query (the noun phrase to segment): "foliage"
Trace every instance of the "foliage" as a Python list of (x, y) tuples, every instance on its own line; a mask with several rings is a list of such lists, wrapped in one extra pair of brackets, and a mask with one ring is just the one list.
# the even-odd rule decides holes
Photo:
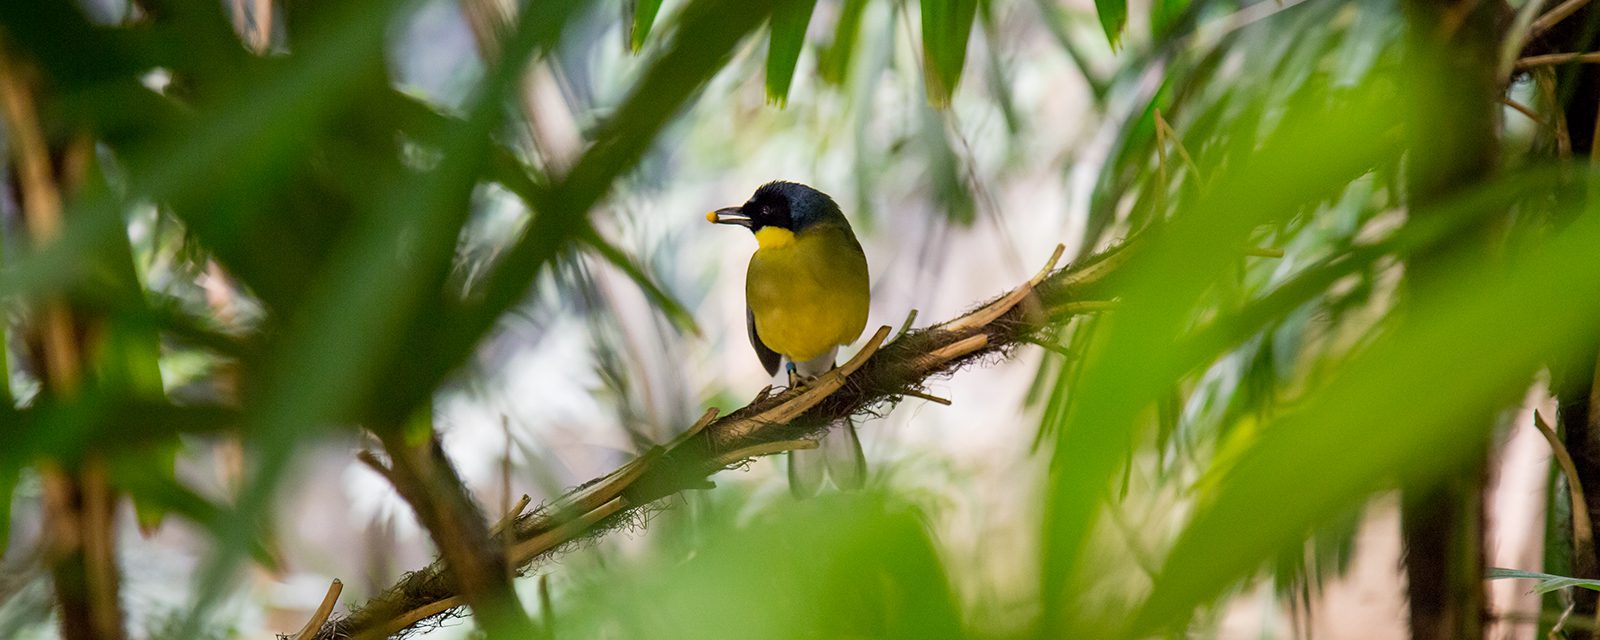
[[(683, 129), (714, 118), (697, 109), (764, 59), (764, 96), (807, 127), (806, 153), (822, 158), (854, 144), (851, 175), (864, 202), (893, 183), (892, 166), (922, 168), (920, 224), (941, 233), (985, 221), (1064, 241), (1081, 232), (1080, 267), (1116, 255), (1116, 273), (1095, 290), (1118, 301), (1110, 313), (1052, 327), (1035, 337), (1046, 349), (1032, 393), (1037, 424), (1039, 478), (1032, 550), (1003, 598), (968, 598), (971, 574), (937, 539), (938, 501), (888, 481), (868, 492), (795, 502), (728, 487), (684, 498), (637, 556), (609, 562), (579, 553), (552, 569), (571, 580), (542, 611), (546, 631), (577, 637), (1148, 637), (1199, 627), (1232, 590), (1269, 574), (1293, 585), (1324, 579), (1302, 550), (1348, 555), (1351, 519), (1377, 496), (1459, 472), (1548, 363), (1589, 340), (1600, 317), (1600, 226), (1588, 200), (1598, 178), (1588, 166), (1560, 157), (1553, 95), (1532, 128), (1506, 123), (1499, 137), (1415, 145), (1421, 120), (1445, 132), (1459, 115), (1416, 54), (1415, 20), (1394, 3), (1157, 1), (1132, 34), (1126, 1), (1097, 0), (1093, 17), (1044, 1), (691, 0), (612, 3), (526, 2), (497, 34), (481, 73), (455, 104), (399, 89), (392, 80), (393, 35), (421, 2), (281, 3), (265, 46), (250, 49), (241, 17), (214, 0), (146, 0), (107, 20), (67, 3), (0, 2), (0, 71), (28, 89), (64, 207), (53, 239), (33, 217), (8, 217), (0, 294), (0, 501), (9, 504), (34, 475), (107, 463), (111, 485), (137, 502), (147, 527), (166, 514), (199, 526), (211, 551), (171, 636), (232, 627), (223, 606), (244, 562), (277, 565), (276, 507), (301, 455), (359, 432), (377, 435), (391, 453), (435, 437), (432, 403), (490, 373), (476, 357), (516, 313), (568, 304), (583, 315), (621, 421), (632, 422), (633, 354), (607, 317), (599, 269), (632, 283), (664, 342), (698, 335), (691, 290), (670, 278), (672, 253), (627, 248), (600, 209), (619, 206), (660, 171)], [(1041, 136), (1011, 101), (1024, 61), (1006, 58), (1004, 40), (1020, 23), (1057, 44), (1060, 64), (1076, 69), (1105, 128), (1096, 153)], [(587, 103), (570, 155), (527, 131), (538, 114), (522, 94), (529, 68), (581, 73), (596, 23), (616, 28), (632, 58), (613, 101)], [(1079, 207), (1062, 211), (998, 211), (983, 174), (1018, 163), (1019, 147), (1041, 147), (1090, 171)], [(236, 494), (210, 495), (173, 472), (174, 460), (238, 440), (250, 464)], [(1407, 180), (1464, 147), (1503, 157), (1504, 170), (1421, 201)], [(82, 373), (68, 385), (45, 374), (53, 304), (81, 325)], [(39, 185), (26, 185), (23, 120), (5, 121), (14, 205), (38, 203)], [(998, 160), (979, 159), (959, 121), (972, 102), (1001, 114), (1007, 133), (977, 145)], [(38, 623), (24, 587), (0, 589), (0, 628)], [(874, 141), (870, 113), (910, 94), (896, 138)], [(1595, 581), (1503, 569), (1493, 576), (1540, 579), (1539, 592)], [(200, 282), (223, 272), (235, 301), (226, 313)], [(481, 238), (497, 222), (495, 201), (517, 209), (510, 237)], [(837, 98), (852, 134), (814, 106)], [(1136, 511), (1148, 514), (1132, 536), (1114, 525)], [(761, 146), (763, 131), (741, 130), (742, 145)], [(13, 526), (0, 508), (0, 551)]]

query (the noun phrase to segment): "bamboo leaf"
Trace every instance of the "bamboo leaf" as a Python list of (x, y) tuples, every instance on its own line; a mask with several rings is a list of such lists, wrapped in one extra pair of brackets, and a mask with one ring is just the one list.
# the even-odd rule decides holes
[(603, 258), (614, 266), (635, 283), (651, 302), (653, 307), (659, 311), (679, 329), (699, 336), (700, 330), (691, 312), (679, 301), (659, 285), (641, 265), (620, 248), (612, 244), (591, 229), (588, 233), (584, 234), (584, 242), (592, 248)]
[(641, 50), (650, 32), (654, 21), (659, 11), (662, 0), (636, 0), (630, 3), (632, 10), (632, 20), (629, 43), (632, 52), (636, 53)]
[(803, 47), (807, 30), (815, 5), (815, 0), (800, 0), (779, 6), (772, 14), (766, 71), (766, 89), (769, 102), (782, 106), (786, 104), (799, 56)]
[[(1127, 22), (1127, 0), (1095, 0), (1095, 5), (1099, 20), (1110, 45), (1114, 49), (1119, 47), (1121, 34)], [(1168, 0), (1156, 0), (1160, 3)]]
[[(1528, 385), (1547, 354), (1582, 338), (1600, 315), (1600, 267), (1588, 258), (1600, 236), (1600, 223), (1591, 214), (1533, 252), (1538, 256), (1505, 269), (1465, 255), (1444, 263), (1453, 277), (1419, 290), (1403, 322), (1341, 367), (1339, 373), (1297, 403), (1297, 409), (1261, 429), (1177, 540), (1136, 623), (1135, 631), (1164, 628), (1187, 617), (1196, 603), (1206, 601), (1278, 552), (1299, 541), (1305, 530), (1361, 503), (1367, 496), (1398, 481), (1424, 481), (1461, 459), (1483, 434), (1464, 431), (1462, 426), (1493, 422), (1474, 418), (1512, 401)], [(1505, 310), (1534, 308), (1538, 299), (1577, 290), (1588, 303), (1540, 313), (1540, 332), (1527, 332), (1523, 316)], [(1429, 394), (1410, 393), (1409, 382), (1423, 379), (1434, 381)], [(1273, 505), (1273, 518), (1252, 518), (1263, 505)], [(1320, 470), (1311, 477), (1304, 467), (1312, 459)], [(1566, 274), (1559, 282), (1548, 278), (1549, 273)], [(1589, 585), (1559, 582), (1553, 588)]]
[(1540, 595), (1570, 587), (1578, 587), (1593, 590), (1600, 591), (1600, 580), (1583, 579), (1537, 572), (1495, 567), (1490, 567), (1488, 571), (1488, 579), (1532, 579), (1540, 581), (1532, 589), (1531, 593)]
[(938, 108), (947, 107), (960, 78), (965, 60), (969, 38), (976, 15), (977, 0), (924, 0), (921, 4), (921, 14), (925, 85), (929, 100)]
[(823, 81), (836, 86), (843, 85), (848, 75), (849, 67), (861, 29), (861, 20), (868, 0), (844, 0), (831, 44), (819, 50), (818, 59), (819, 73)]
[(1150, 10), (1150, 30), (1152, 38), (1158, 40), (1168, 34), (1170, 29), (1182, 18), (1189, 5), (1189, 0), (1153, 0)]
[(20, 475), (20, 469), (14, 466), (0, 466), (0, 557), (5, 554), (9, 541), (11, 508), (13, 495)]

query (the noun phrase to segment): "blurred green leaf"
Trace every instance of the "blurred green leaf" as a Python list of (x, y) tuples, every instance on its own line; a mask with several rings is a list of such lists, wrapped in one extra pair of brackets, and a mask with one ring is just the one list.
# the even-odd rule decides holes
[(842, 86), (846, 81), (861, 29), (862, 16), (869, 0), (844, 0), (839, 9), (839, 16), (831, 42), (820, 50), (818, 56), (819, 74), (824, 81), (835, 86)]
[(440, 301), (443, 313), (435, 317), (408, 342), (423, 349), (402, 363), (390, 390), (403, 397), (416, 394), (411, 385), (430, 390), (463, 360), (506, 311), (523, 298), (537, 274), (582, 234), (590, 208), (608, 193), (614, 180), (636, 164), (680, 107), (719, 70), (736, 45), (768, 18), (774, 6), (768, 2), (733, 0), (698, 0), (685, 7), (672, 41), (642, 75), (627, 97), (595, 133), (595, 141), (562, 180), (543, 190), (535, 201), (533, 223), (494, 267), (482, 286), (468, 293), (468, 302)]
[(789, 91), (815, 4), (815, 0), (796, 0), (781, 6), (772, 14), (766, 71), (766, 91), (769, 102), (782, 106), (786, 104)]
[[(1189, 0), (1153, 0), (1150, 7), (1150, 27), (1152, 40), (1159, 41), (1174, 27), (1183, 16), (1190, 4)], [(1105, 0), (1112, 3), (1117, 0)], [(1097, 8), (1101, 4), (1097, 2)], [(1124, 14), (1124, 23), (1126, 18)]]
[[(1110, 45), (1114, 49), (1119, 47), (1121, 35), (1127, 21), (1127, 0), (1095, 0), (1095, 5), (1100, 23)], [(1157, 5), (1169, 0), (1156, 0)]]
[(967, 47), (976, 14), (978, 0), (924, 0), (920, 3), (924, 60), (924, 79), (929, 101), (938, 108), (948, 107), (961, 75), (967, 54)]
[(1534, 594), (1543, 594), (1571, 587), (1576, 587), (1600, 591), (1600, 580), (1591, 580), (1520, 570), (1495, 567), (1489, 567), (1486, 575), (1490, 579), (1533, 579), (1539, 581), (1530, 592)]
[[(1366, 172), (1393, 148), (1386, 135), (1398, 116), (1390, 106), (1396, 98), (1389, 83), (1375, 81), (1347, 92), (1331, 103), (1305, 99), (1289, 104), (1282, 124), (1259, 142), (1242, 136), (1230, 138), (1241, 159), (1212, 175), (1209, 188), (1191, 205), (1142, 236), (1113, 284), (1123, 301), (1087, 347), (1074, 402), (1056, 432), (1055, 459), (1072, 462), (1054, 467), (1045, 528), (1045, 599), (1055, 609), (1052, 632), (1064, 633), (1102, 614), (1071, 607), (1067, 584), (1075, 575), (1114, 471), (1142, 435), (1140, 415), (1178, 382), (1161, 363), (1173, 356), (1169, 347), (1180, 335), (1200, 302), (1228, 273), (1251, 229), (1270, 220), (1289, 216)], [(1251, 202), (1251, 207), (1240, 209), (1238, 202)]]
[(621, 271), (636, 284), (657, 309), (680, 330), (696, 335), (700, 335), (700, 330), (691, 312), (679, 301), (667, 292), (631, 257), (622, 250), (604, 239), (591, 229), (584, 236), (583, 241), (603, 258)]
[(21, 470), (19, 466), (0, 464), (0, 557), (4, 557), (9, 541), (11, 526), (11, 515), (13, 495), (20, 477)]
[[(1420, 291), (1405, 320), (1347, 363), (1297, 405), (1296, 410), (1266, 427), (1231, 469), (1177, 541), (1134, 628), (1149, 631), (1184, 620), (1192, 606), (1252, 571), (1265, 557), (1298, 539), (1305, 529), (1401, 479), (1424, 479), (1449, 468), (1478, 438), (1460, 431), (1462, 426), (1489, 423), (1471, 418), (1499, 408), (1519, 396), (1549, 352), (1584, 336), (1600, 315), (1600, 265), (1587, 258), (1600, 238), (1600, 217), (1591, 212), (1540, 250), (1505, 268), (1457, 255), (1447, 261), (1450, 280)], [(1584, 302), (1555, 310), (1539, 306), (1539, 299), (1579, 291)], [(1540, 308), (1537, 331), (1526, 331), (1528, 317), (1518, 310)], [(1274, 518), (1249, 518), (1263, 505), (1273, 505)], [(1429, 394), (1411, 393), (1416, 380), (1431, 380)], [(1318, 460), (1319, 473), (1303, 473), (1305, 460)], [(1546, 276), (1552, 273), (1566, 274), (1561, 282)]]
[(636, 53), (642, 50), (660, 8), (663, 0), (629, 0), (628, 5), (631, 9), (630, 47), (632, 51)]
[(924, 514), (897, 498), (872, 492), (823, 495), (806, 501), (784, 501), (762, 507), (746, 517), (733, 518), (729, 512), (705, 523), (670, 556), (642, 567), (626, 563), (607, 569), (608, 574), (569, 599), (573, 606), (558, 613), (564, 632), (581, 638), (612, 634), (625, 637), (716, 639), (727, 638), (886, 638), (927, 639), (964, 637), (960, 613)]
[(967, 172), (962, 157), (958, 154), (942, 113), (924, 105), (920, 110), (922, 123), (920, 136), (928, 166), (928, 182), (933, 192), (934, 200), (950, 222), (960, 226), (969, 226), (975, 221), (977, 209), (975, 200), (969, 188)]

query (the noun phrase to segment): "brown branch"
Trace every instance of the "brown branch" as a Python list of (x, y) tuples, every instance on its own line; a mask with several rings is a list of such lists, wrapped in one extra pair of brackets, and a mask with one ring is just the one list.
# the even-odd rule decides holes
[[(1128, 245), (1061, 270), (1052, 270), (1061, 253), (1059, 248), (1047, 267), (1024, 284), (952, 320), (924, 329), (911, 329), (884, 344), (889, 328), (880, 329), (851, 361), (805, 386), (759, 397), (746, 406), (722, 416), (713, 408), (680, 436), (608, 474), (580, 486), (548, 506), (520, 516), (506, 529), (512, 565), (523, 571), (566, 545), (625, 524), (630, 513), (678, 492), (708, 486), (708, 476), (747, 458), (805, 446), (798, 441), (813, 439), (840, 418), (873, 412), (919, 389), (930, 378), (947, 375), (968, 364), (990, 357), (1004, 357), (1020, 345), (1036, 342), (1072, 315), (1110, 309), (1105, 300), (1093, 300), (1102, 282), (1124, 263), (1133, 245)], [(439, 578), (444, 566), (438, 561), (410, 575), (349, 615), (329, 622), (316, 637), (323, 640), (398, 633), (464, 604), (457, 588)]]
[(1528, 39), (1534, 38), (1542, 34), (1587, 4), (1589, 0), (1567, 0), (1541, 16), (1533, 22), (1529, 30)]
[(1563, 64), (1572, 62), (1587, 63), (1595, 63), (1600, 62), (1600, 53), (1589, 53), (1570, 52), (1566, 53), (1545, 54), (1526, 57), (1517, 60), (1514, 67), (1518, 72), (1538, 67)]
[(342, 590), (342, 582), (336, 578), (331, 583), (323, 599), (311, 617), (298, 633), (294, 636), (294, 640), (309, 640), (323, 625), (331, 614), (333, 609)]
[[(480, 625), (491, 637), (510, 638), (524, 637), (534, 628), (517, 600), (503, 545), (493, 542), (488, 524), (432, 433), (420, 444), (409, 443), (402, 428), (383, 429), (381, 438), (391, 459), (385, 476), (414, 510), (420, 523), (428, 530), (444, 562), (444, 583), (459, 591), (462, 600), (472, 608)], [(379, 469), (383, 468), (369, 455), (362, 460)]]
[(1573, 562), (1579, 575), (1594, 575), (1595, 566), (1593, 531), (1583, 487), (1574, 461), (1565, 445), (1539, 412), (1534, 411), (1534, 425), (1549, 445), (1568, 486), (1573, 534)]

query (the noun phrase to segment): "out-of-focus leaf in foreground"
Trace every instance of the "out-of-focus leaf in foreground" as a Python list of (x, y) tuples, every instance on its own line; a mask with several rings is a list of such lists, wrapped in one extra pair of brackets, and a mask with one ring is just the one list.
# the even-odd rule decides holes
[(779, 7), (772, 15), (766, 71), (766, 88), (768, 100), (780, 106), (786, 104), (795, 71), (815, 5), (815, 0), (798, 0)]
[[(1582, 338), (1600, 317), (1600, 264), (1592, 259), (1594, 246), (1600, 242), (1600, 218), (1591, 211), (1538, 250), (1525, 253), (1506, 267), (1478, 258), (1457, 256), (1444, 271), (1453, 277), (1428, 289), (1419, 289), (1404, 321), (1349, 361), (1289, 413), (1265, 427), (1207, 499), (1173, 547), (1137, 624), (1147, 630), (1183, 621), (1196, 603), (1211, 598), (1228, 584), (1255, 569), (1265, 557), (1297, 541), (1306, 529), (1400, 479), (1426, 478), (1451, 468), (1484, 434), (1461, 432), (1464, 426), (1487, 423), (1472, 418), (1501, 407), (1526, 388), (1547, 354)], [(1543, 300), (1570, 299), (1572, 304), (1546, 305)], [(1272, 519), (1254, 516), (1270, 504)], [(1554, 272), (1566, 275), (1562, 281), (1548, 277)]]
[(731, 517), (705, 526), (681, 552), (687, 557), (662, 558), (643, 567), (611, 566), (608, 578), (570, 595), (576, 609), (557, 611), (561, 632), (584, 638), (605, 635), (667, 639), (802, 638), (904, 638), (928, 639), (964, 637), (957, 607), (925, 518), (919, 510), (894, 497), (871, 492), (825, 495), (807, 501), (785, 501), (757, 512), (748, 524), (737, 524)]
[(632, 15), (629, 44), (632, 51), (637, 52), (642, 49), (649, 35), (663, 0), (633, 0), (627, 4), (631, 7)]
[(1122, 32), (1127, 22), (1127, 0), (1095, 0), (1095, 6), (1099, 21), (1110, 45), (1115, 48), (1119, 45)]
[(937, 107), (948, 106), (960, 78), (967, 54), (969, 37), (976, 17), (977, 0), (931, 0), (920, 3), (925, 84), (929, 100)]
[(1215, 170), (1205, 193), (1142, 234), (1115, 285), (1123, 303), (1093, 334), (1074, 392), (1079, 400), (1068, 408), (1056, 430), (1056, 458), (1046, 515), (1044, 585), (1047, 602), (1059, 607), (1049, 623), (1065, 629), (1077, 626), (1076, 616), (1098, 617), (1091, 611), (1073, 611), (1067, 583), (1075, 573), (1116, 468), (1127, 460), (1139, 433), (1140, 415), (1170, 392), (1194, 362), (1177, 362), (1172, 347), (1192, 322), (1202, 302), (1224, 282), (1253, 228), (1294, 215), (1303, 207), (1329, 197), (1388, 157), (1393, 147), (1391, 131), (1398, 116), (1390, 106), (1397, 97), (1388, 82), (1373, 82), (1330, 95), (1308, 95), (1286, 106), (1283, 121), (1258, 142), (1252, 135), (1227, 136), (1235, 162)]

